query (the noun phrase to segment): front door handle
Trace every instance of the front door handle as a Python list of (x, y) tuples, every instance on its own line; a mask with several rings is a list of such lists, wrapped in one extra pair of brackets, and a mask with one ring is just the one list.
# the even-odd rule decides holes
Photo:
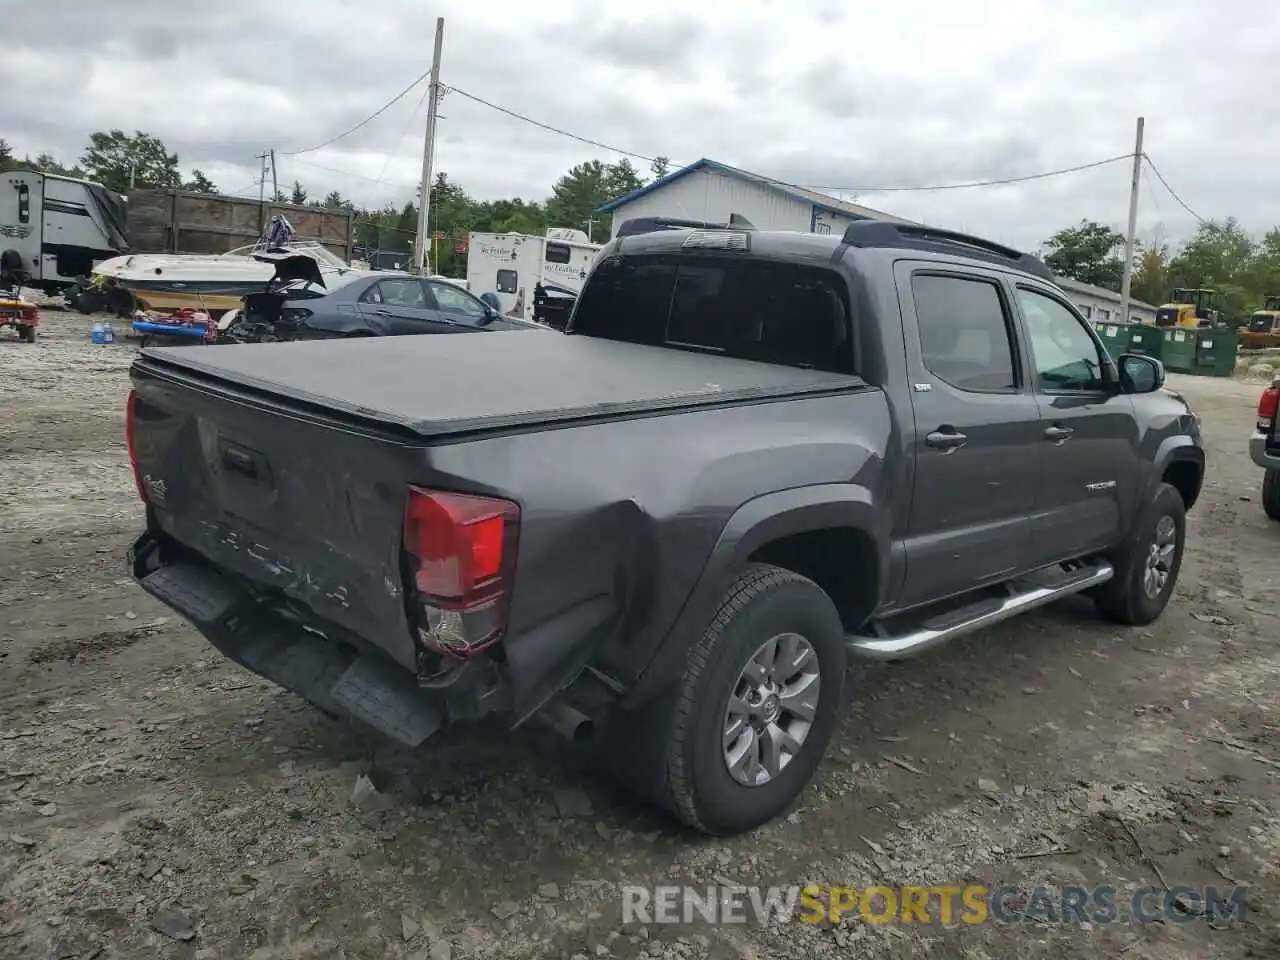
[(950, 428), (945, 428), (927, 434), (926, 443), (929, 447), (942, 450), (946, 452), (951, 452), (967, 444), (968, 438), (965, 434), (957, 432)]
[(1044, 435), (1046, 440), (1060, 444), (1070, 438), (1074, 432), (1072, 429), (1055, 425), (1046, 429)]

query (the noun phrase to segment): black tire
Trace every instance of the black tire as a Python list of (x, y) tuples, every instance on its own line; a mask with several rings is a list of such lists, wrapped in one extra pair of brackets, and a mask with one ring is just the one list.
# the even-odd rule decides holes
[[(729, 585), (709, 626), (690, 651), (683, 676), (672, 691), (646, 711), (647, 719), (638, 727), (632, 723), (640, 717), (623, 718), (630, 734), (662, 747), (645, 774), (647, 782), (630, 783), (688, 825), (711, 835), (731, 835), (748, 831), (783, 814), (802, 793), (818, 767), (834, 729), (842, 701), (847, 655), (840, 618), (829, 596), (813, 582), (789, 570), (752, 563)], [(816, 709), (799, 748), (769, 782), (750, 786), (735, 780), (726, 761), (724, 739), (730, 695), (743, 679), (743, 670), (767, 642), (783, 634), (797, 634), (809, 643), (818, 668)], [(634, 754), (614, 758), (615, 768), (640, 758)]]
[[(1093, 594), (1096, 607), (1104, 618), (1123, 625), (1141, 626), (1153, 622), (1163, 613), (1175, 589), (1185, 546), (1185, 504), (1179, 491), (1168, 483), (1160, 483), (1138, 519), (1129, 541), (1112, 559), (1116, 575)], [(1165, 574), (1163, 584), (1151, 583), (1152, 589), (1148, 589), (1148, 562), (1154, 548), (1160, 549), (1159, 532), (1162, 524), (1171, 520), (1173, 525), (1172, 554), (1157, 568), (1162, 568)]]
[(17, 326), (18, 336), (22, 342), (33, 343), (36, 341), (37, 331), (36, 327), (26, 324)]
[(1262, 490), (1262, 503), (1264, 511), (1268, 518), (1274, 521), (1280, 521), (1280, 470), (1270, 469), (1265, 472)]

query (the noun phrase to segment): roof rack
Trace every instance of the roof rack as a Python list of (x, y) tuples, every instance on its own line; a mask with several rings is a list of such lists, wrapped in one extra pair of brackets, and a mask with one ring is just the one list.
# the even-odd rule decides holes
[(841, 242), (856, 247), (889, 247), (926, 250), (947, 253), (958, 253), (975, 258), (1010, 265), (1052, 283), (1057, 282), (1049, 268), (1037, 257), (979, 237), (939, 228), (874, 220), (862, 220), (851, 223), (846, 229)]
[(620, 224), (616, 238), (668, 230), (694, 229), (711, 230), (755, 230), (754, 225), (742, 215), (734, 213), (729, 216), (728, 223), (724, 223), (663, 217), (642, 217), (629, 219)]

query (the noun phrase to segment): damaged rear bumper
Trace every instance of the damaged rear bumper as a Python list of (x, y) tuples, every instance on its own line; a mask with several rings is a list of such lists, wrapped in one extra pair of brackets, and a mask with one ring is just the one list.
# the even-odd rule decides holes
[[(138, 539), (128, 553), (132, 573), (143, 589), (190, 622), (216, 649), (245, 668), (298, 695), (333, 717), (350, 716), (408, 747), (417, 747), (444, 726), (449, 713), (448, 696), (421, 690), (416, 676), (373, 648), (364, 650), (321, 628), (305, 624), (263, 604), (242, 585), (196, 557), (177, 551), (167, 551), (161, 540), (148, 532)], [(467, 677), (461, 676), (447, 691), (458, 695)]]

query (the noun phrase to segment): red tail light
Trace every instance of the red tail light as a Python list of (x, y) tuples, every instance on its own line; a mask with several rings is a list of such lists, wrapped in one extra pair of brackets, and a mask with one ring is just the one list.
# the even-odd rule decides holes
[(143, 481), (136, 448), (136, 422), (137, 414), (136, 409), (138, 401), (136, 391), (130, 390), (127, 401), (126, 424), (126, 438), (129, 458), (134, 476), (137, 493), (144, 504), (149, 502)]
[(505, 631), (519, 520), (519, 507), (505, 500), (409, 487), (405, 511), (404, 548), (410, 559), (415, 588), (423, 607), (424, 622), (419, 626), (421, 640), (432, 650), (462, 659), (499, 641)]
[(1271, 433), (1274, 424), (1278, 406), (1280, 408), (1280, 381), (1276, 381), (1263, 392), (1258, 405), (1257, 416), (1257, 427), (1260, 432)]

